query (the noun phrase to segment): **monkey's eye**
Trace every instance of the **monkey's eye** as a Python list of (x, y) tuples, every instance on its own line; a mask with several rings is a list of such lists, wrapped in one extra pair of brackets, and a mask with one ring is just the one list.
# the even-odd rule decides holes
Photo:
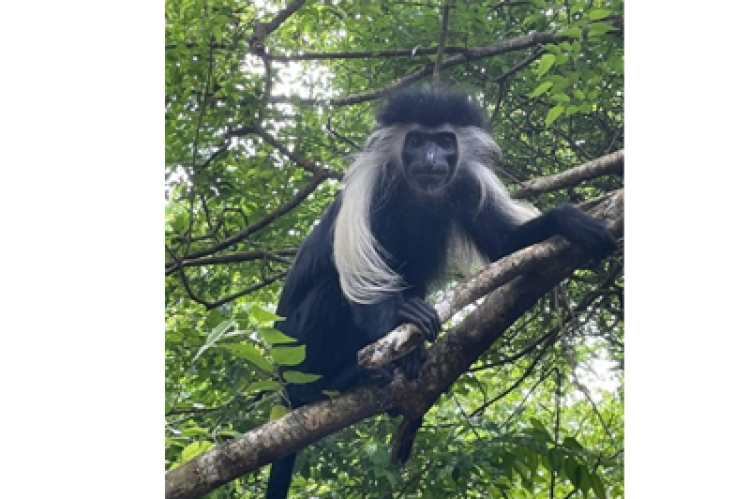
[(455, 138), (453, 134), (447, 133), (437, 135), (436, 141), (437, 145), (442, 149), (447, 150), (451, 150), (455, 148)]
[(406, 136), (406, 147), (414, 149), (419, 148), (423, 145), (423, 138), (421, 134), (411, 133)]

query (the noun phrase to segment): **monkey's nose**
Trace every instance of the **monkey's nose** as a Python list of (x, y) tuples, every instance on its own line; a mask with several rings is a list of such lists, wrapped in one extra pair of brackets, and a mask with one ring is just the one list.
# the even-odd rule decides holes
[(434, 166), (435, 162), (436, 154), (434, 149), (430, 148), (427, 153), (427, 162), (430, 166)]

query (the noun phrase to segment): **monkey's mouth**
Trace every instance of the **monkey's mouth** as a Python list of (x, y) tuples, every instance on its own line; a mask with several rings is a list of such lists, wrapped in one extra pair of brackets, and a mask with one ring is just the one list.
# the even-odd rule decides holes
[(411, 183), (416, 190), (428, 193), (433, 193), (442, 189), (447, 183), (448, 178), (445, 174), (436, 172), (427, 173), (426, 171), (422, 173), (415, 173), (410, 177)]
[(438, 185), (446, 182), (448, 175), (446, 168), (434, 167), (422, 167), (413, 169), (411, 173), (411, 176), (414, 181), (419, 184), (432, 185)]
[(444, 173), (436, 172), (426, 172), (424, 173), (418, 173), (413, 176), (415, 180), (419, 182), (430, 183), (442, 183), (446, 180), (446, 176)]

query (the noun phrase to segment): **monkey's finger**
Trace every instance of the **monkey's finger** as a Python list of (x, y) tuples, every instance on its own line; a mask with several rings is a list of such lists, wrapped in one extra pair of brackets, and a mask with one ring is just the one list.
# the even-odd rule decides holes
[(422, 300), (414, 299), (404, 304), (400, 310), (399, 315), (402, 319), (415, 324), (423, 333), (428, 341), (434, 342), (440, 329), (439, 319), (433, 308)]
[(424, 317), (429, 323), (429, 328), (430, 332), (429, 337), (429, 341), (435, 341), (441, 329), (441, 325), (439, 317), (435, 309), (430, 305), (422, 300), (415, 301), (414, 305), (419, 308)]
[(414, 324), (424, 335), (428, 340), (433, 333), (431, 330), (430, 324), (421, 313), (415, 312), (411, 310), (402, 310), (399, 315), (401, 319), (405, 322), (409, 322)]

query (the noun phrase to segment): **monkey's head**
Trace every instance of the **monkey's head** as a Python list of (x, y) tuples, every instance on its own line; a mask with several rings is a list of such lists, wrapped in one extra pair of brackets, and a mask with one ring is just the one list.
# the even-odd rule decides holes
[[(436, 204), (445, 203), (446, 209), (457, 199), (471, 198), (476, 203), (463, 203), (464, 208), (473, 209), (477, 213), (489, 206), (501, 207), (507, 217), (521, 221), (529, 218), (528, 210), (509, 198), (507, 191), (493, 171), (501, 156), (501, 150), (488, 131), (486, 113), (461, 90), (411, 87), (391, 94), (377, 116), (378, 125), (373, 131), (345, 174), (345, 185), (334, 230), (334, 259), (343, 293), (350, 302), (365, 304), (380, 303), (384, 298), (403, 291), (406, 287), (403, 276), (390, 267), (388, 258), (372, 231), (371, 220), (375, 211), (389, 206), (388, 201), (398, 202), (399, 206), (411, 206), (431, 209)], [(410, 192), (398, 191), (399, 197), (391, 197), (395, 189), (405, 185)], [(420, 203), (412, 204), (413, 198), (429, 201), (426, 207)], [(465, 247), (460, 240), (455, 247)], [(402, 194), (414, 194), (403, 199)]]
[(456, 89), (440, 90), (428, 88), (411, 87), (392, 94), (377, 116), (379, 127), (401, 130), (398, 157), (398, 162), (403, 171), (403, 176), (412, 189), (418, 193), (440, 195), (451, 182), (460, 166), (463, 154), (461, 137), (469, 130), (486, 128), (486, 115), (482, 109), (471, 101), (466, 93)]

